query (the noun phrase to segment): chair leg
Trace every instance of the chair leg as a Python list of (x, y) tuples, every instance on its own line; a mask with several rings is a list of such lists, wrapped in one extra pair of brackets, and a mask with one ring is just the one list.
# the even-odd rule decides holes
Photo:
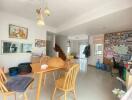
[(16, 100), (16, 92), (14, 95), (15, 100)]
[(53, 92), (53, 94), (51, 100), (54, 100), (54, 97), (57, 89), (55, 88)]
[(4, 100), (7, 100), (7, 96), (5, 94), (4, 96)]
[(28, 100), (26, 92), (24, 92), (24, 100)]
[(55, 73), (53, 71), (53, 77), (55, 82)]
[(63, 100), (66, 100), (66, 92), (64, 93), (64, 97), (65, 99)]
[(77, 100), (76, 92), (77, 91), (73, 90), (74, 98), (74, 100)]

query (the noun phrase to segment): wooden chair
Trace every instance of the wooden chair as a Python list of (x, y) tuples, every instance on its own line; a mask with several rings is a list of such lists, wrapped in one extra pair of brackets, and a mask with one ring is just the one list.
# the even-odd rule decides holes
[(75, 100), (76, 99), (75, 86), (76, 78), (79, 71), (79, 65), (78, 64), (74, 64), (69, 70), (65, 76), (61, 78), (60, 77), (57, 81), (56, 79), (55, 86), (55, 88), (52, 96), (52, 100), (53, 100), (57, 89), (58, 89), (64, 92), (64, 94), (65, 100), (66, 100), (67, 91), (68, 92), (73, 92), (74, 96)]
[(3, 71), (2, 70), (1, 68), (0, 70), (0, 82), (4, 83), (7, 82), (7, 79)]
[(59, 77), (60, 77), (67, 73), (69, 70), (75, 63), (73, 59), (67, 59), (65, 62), (64, 66), (65, 68), (64, 69), (60, 69), (60, 70), (59, 73), (60, 71)]
[(7, 82), (7, 79), (3, 71), (0, 69), (0, 92), (3, 96), (3, 99), (6, 100), (7, 100), (7, 96), (12, 95), (14, 95), (15, 99), (16, 100), (16, 93), (12, 91), (10, 91), (6, 88), (4, 84)]
[[(40, 58), (40, 64), (42, 65), (43, 64), (47, 64), (47, 63), (50, 58), (49, 56), (44, 56)], [(46, 73), (44, 76), (44, 84), (45, 86), (46, 77)], [(53, 71), (53, 77), (55, 81), (55, 75)]]
[(47, 64), (47, 62), (50, 57), (48, 56), (42, 56), (40, 59), (40, 64)]
[(65, 62), (65, 66), (66, 70), (69, 70), (75, 63), (74, 59), (67, 59)]
[[(15, 100), (16, 100), (16, 93), (15, 91), (12, 91), (7, 88), (5, 84), (6, 84), (7, 80), (7, 79), (3, 71), (0, 69), (0, 92), (3, 96), (4, 100), (7, 100), (7, 96), (12, 95), (14, 95), (15, 96)], [(24, 96), (24, 100), (28, 100), (26, 92), (27, 92), (25, 89)], [(26, 88), (28, 89), (31, 85), (32, 83)]]
[(8, 90), (2, 82), (0, 82), (0, 91), (3, 96), (3, 100), (7, 100), (7, 96), (12, 95), (14, 95), (15, 96), (15, 100), (16, 100), (16, 94), (16, 93)]
[[(49, 56), (42, 56), (39, 61), (39, 62), (42, 66), (42, 64), (47, 64), (47, 63), (50, 58)], [(44, 85), (45, 85), (46, 79), (46, 73), (44, 76), (44, 80), (42, 81), (44, 81)], [(55, 81), (55, 75), (53, 71), (53, 77)], [(35, 78), (35, 75), (33, 75), (33, 78)], [(31, 88), (33, 87), (32, 85)]]
[(41, 56), (31, 56), (31, 63), (39, 63), (40, 62)]

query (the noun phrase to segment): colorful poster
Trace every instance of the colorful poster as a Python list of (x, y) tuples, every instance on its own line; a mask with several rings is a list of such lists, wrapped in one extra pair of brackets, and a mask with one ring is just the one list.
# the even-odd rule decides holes
[(128, 58), (131, 58), (132, 54), (132, 31), (128, 31), (130, 32), (123, 32), (113, 33), (109, 33), (104, 35), (104, 59), (109, 58), (107, 59), (111, 59), (113, 57), (117, 59), (118, 60), (123, 59), (125, 61), (131, 60)]

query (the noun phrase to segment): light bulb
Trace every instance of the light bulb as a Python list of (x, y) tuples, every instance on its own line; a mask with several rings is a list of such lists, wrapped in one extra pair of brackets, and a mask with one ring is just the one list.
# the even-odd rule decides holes
[(44, 14), (47, 16), (50, 16), (50, 11), (47, 6), (44, 10)]
[(43, 20), (37, 20), (37, 25), (42, 26), (46, 25), (45, 24)]

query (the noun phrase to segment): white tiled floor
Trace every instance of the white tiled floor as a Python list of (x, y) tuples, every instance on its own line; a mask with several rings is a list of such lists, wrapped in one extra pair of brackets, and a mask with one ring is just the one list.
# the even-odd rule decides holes
[[(78, 76), (77, 83), (77, 96), (78, 100), (118, 100), (112, 93), (112, 89), (117, 88), (118, 86), (118, 81), (110, 76), (110, 73), (104, 71), (98, 70), (92, 67), (88, 67), (87, 70), (88, 71), (83, 72), (81, 71)], [(41, 95), (40, 100), (50, 100), (51, 95), (54, 87), (54, 83), (52, 74), (48, 74), (47, 77), (46, 82), (46, 86), (41, 88)], [(34, 90), (29, 90), (28, 93), (29, 100), (35, 100), (36, 92), (36, 86), (37, 78), (33, 89)], [(25, 100), (22, 98), (22, 94), (17, 93), (17, 100)], [(68, 100), (73, 100), (72, 93), (69, 93), (68, 96)], [(8, 100), (14, 100), (13, 97), (9, 97)], [(57, 95), (60, 95), (61, 94), (60, 90), (58, 93), (57, 91)], [(55, 100), (58, 100), (58, 98), (56, 95), (55, 99), (56, 98)], [(2, 98), (0, 95), (0, 100), (2, 100)]]

